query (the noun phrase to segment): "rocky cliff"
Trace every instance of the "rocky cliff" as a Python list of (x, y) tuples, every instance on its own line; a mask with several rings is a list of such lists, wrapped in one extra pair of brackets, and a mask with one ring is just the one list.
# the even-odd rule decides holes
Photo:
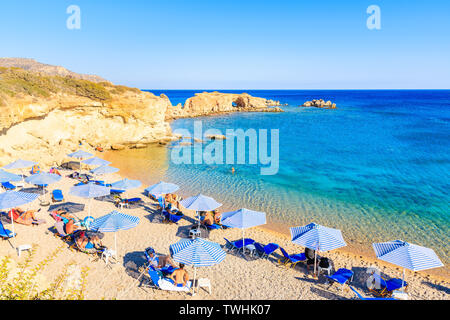
[(241, 111), (249, 112), (254, 111), (277, 112), (283, 112), (279, 107), (273, 108), (268, 108), (271, 106), (279, 106), (280, 102), (258, 97), (254, 97), (246, 93), (238, 94), (221, 93), (216, 91), (214, 92), (206, 92), (198, 93), (193, 97), (186, 100), (184, 106), (180, 105), (167, 108), (166, 119), (167, 120), (186, 117), (193, 117)]

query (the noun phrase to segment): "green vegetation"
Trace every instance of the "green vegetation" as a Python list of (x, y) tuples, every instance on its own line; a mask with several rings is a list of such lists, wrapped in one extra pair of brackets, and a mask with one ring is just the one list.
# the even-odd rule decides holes
[(31, 263), (35, 255), (37, 246), (33, 245), (30, 255), (22, 262), (17, 265), (16, 272), (11, 274), (11, 260), (9, 256), (3, 257), (0, 261), (0, 300), (49, 300), (62, 299), (66, 300), (70, 299), (82, 300), (84, 297), (84, 292), (86, 285), (86, 280), (88, 268), (83, 268), (81, 274), (80, 284), (79, 288), (70, 288), (65, 291), (64, 284), (69, 276), (69, 267), (75, 264), (72, 262), (65, 266), (64, 269), (48, 287), (46, 290), (39, 290), (37, 285), (39, 274), (50, 262), (54, 260), (64, 247), (63, 245), (54, 250), (48, 257), (38, 263), (32, 268)]
[(97, 83), (85, 80), (77, 79), (70, 77), (54, 76), (50, 76), (37, 73), (29, 72), (19, 68), (8, 68), (0, 67), (0, 105), (4, 105), (8, 97), (15, 97), (26, 96), (41, 97), (45, 98), (57, 93), (65, 93), (79, 96), (102, 102), (106, 102), (111, 100), (111, 94), (121, 94), (127, 91), (138, 92), (141, 90), (134, 88), (130, 88), (123, 86), (116, 86), (110, 83), (106, 82)]

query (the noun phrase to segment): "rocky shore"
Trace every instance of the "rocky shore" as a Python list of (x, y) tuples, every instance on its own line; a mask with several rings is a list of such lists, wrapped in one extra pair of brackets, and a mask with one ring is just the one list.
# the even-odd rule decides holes
[(301, 106), (299, 107), (312, 107), (330, 109), (335, 109), (336, 107), (336, 103), (332, 103), (331, 101), (326, 101), (326, 102), (322, 99), (315, 99), (311, 101), (307, 101)]
[[(0, 115), (0, 166), (19, 158), (29, 159), (47, 166), (59, 164), (66, 159), (66, 154), (78, 149), (81, 142), (85, 151), (93, 151), (97, 148), (119, 150), (126, 148), (142, 148), (151, 143), (168, 143), (181, 138), (171, 133), (169, 121), (179, 118), (203, 116), (224, 113), (244, 111), (267, 112), (282, 112), (279, 102), (245, 94), (232, 94), (216, 92), (202, 92), (186, 100), (184, 105), (172, 106), (168, 97), (163, 94), (159, 96), (133, 88), (115, 85), (100, 78), (91, 81), (64, 68), (40, 64), (21, 59), (0, 59), (0, 107), (2, 111)], [(2, 67), (2, 61), (8, 64)]]

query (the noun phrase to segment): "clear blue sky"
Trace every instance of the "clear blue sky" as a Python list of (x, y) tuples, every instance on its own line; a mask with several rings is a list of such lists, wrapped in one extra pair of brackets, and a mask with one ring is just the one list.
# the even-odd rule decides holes
[[(45, 63), (61, 65), (75, 72), (98, 74), (116, 83), (142, 88), (187, 89), (267, 89), (424, 88), (450, 88), (450, 0), (413, 1), (400, 0), (316, 1), (213, 0), (203, 1), (192, 0), (128, 1), (109, 0), (0, 1), (0, 57), (29, 57)], [(381, 30), (370, 30), (366, 27), (367, 7), (376, 3), (381, 9)], [(71, 3), (81, 7), (81, 30), (68, 30), (66, 9)]]

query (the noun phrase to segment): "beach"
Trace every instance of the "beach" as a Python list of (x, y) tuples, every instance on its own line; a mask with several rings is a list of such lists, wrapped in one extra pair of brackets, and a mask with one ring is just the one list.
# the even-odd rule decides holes
[[(85, 299), (182, 299), (190, 300), (203, 299), (222, 299), (227, 300), (250, 299), (310, 300), (314, 299), (355, 299), (355, 295), (347, 286), (342, 289), (336, 283), (329, 288), (323, 275), (317, 280), (306, 276), (306, 268), (300, 263), (294, 268), (288, 268), (278, 265), (277, 261), (280, 257), (279, 251), (268, 260), (259, 258), (245, 257), (238, 254), (228, 254), (223, 262), (215, 266), (197, 268), (197, 277), (211, 280), (212, 294), (201, 288), (198, 294), (170, 292), (146, 287), (144, 283), (140, 288), (137, 279), (140, 273), (140, 267), (145, 265), (144, 249), (152, 246), (158, 254), (169, 254), (169, 245), (187, 237), (189, 226), (196, 222), (194, 213), (185, 211), (186, 217), (176, 225), (162, 223), (160, 215), (156, 208), (156, 203), (143, 195), (146, 184), (137, 189), (127, 191), (127, 197), (140, 197), (145, 201), (142, 206), (119, 210), (125, 213), (139, 217), (140, 221), (137, 227), (117, 233), (118, 257), (117, 263), (106, 265), (105, 261), (94, 261), (86, 254), (73, 250), (52, 232), (54, 221), (47, 211), (48, 207), (42, 207), (36, 218), (45, 219), (48, 223), (33, 227), (15, 224), (16, 238), (10, 240), (14, 246), (25, 244), (38, 245), (33, 265), (46, 257), (57, 248), (63, 246), (54, 260), (40, 271), (43, 276), (42, 287), (50, 284), (67, 265), (74, 264), (79, 268), (89, 267), (83, 295)], [(352, 286), (364, 296), (370, 296), (365, 283), (368, 277), (367, 268), (375, 266), (387, 277), (401, 277), (401, 268), (341, 250), (322, 253), (333, 261), (335, 269), (344, 268), (352, 269), (355, 274)], [(416, 273), (406, 271), (409, 299), (449, 299), (449, 281), (423, 272)], [(290, 254), (303, 252), (304, 248), (292, 244), (287, 236), (259, 228), (246, 229), (246, 236), (264, 244), (271, 242), (279, 243)], [(66, 201), (88, 204), (87, 200), (68, 195), (70, 188), (77, 182), (64, 176), (60, 181), (50, 186), (49, 190), (62, 189)], [(242, 235), (241, 230), (235, 229), (210, 231), (209, 240), (225, 245), (224, 237), (230, 240), (238, 240)], [(111, 202), (92, 200), (91, 215), (96, 218), (118, 209)], [(28, 256), (24, 251), (19, 259), (13, 247), (6, 241), (1, 241), (0, 246), (0, 256), (9, 255), (14, 261), (21, 262)], [(114, 235), (106, 232), (102, 243), (110, 248), (114, 248)], [(104, 177), (107, 182), (113, 182), (126, 177), (122, 174), (112, 174)], [(23, 209), (38, 209), (40, 202), (36, 201)], [(87, 205), (85, 211), (75, 214), (81, 218), (87, 216)], [(193, 274), (192, 267), (186, 266), (191, 278)], [(65, 176), (72, 171), (60, 171)], [(5, 224), (10, 230), (11, 225)], [(46, 194), (48, 200), (51, 194)]]

